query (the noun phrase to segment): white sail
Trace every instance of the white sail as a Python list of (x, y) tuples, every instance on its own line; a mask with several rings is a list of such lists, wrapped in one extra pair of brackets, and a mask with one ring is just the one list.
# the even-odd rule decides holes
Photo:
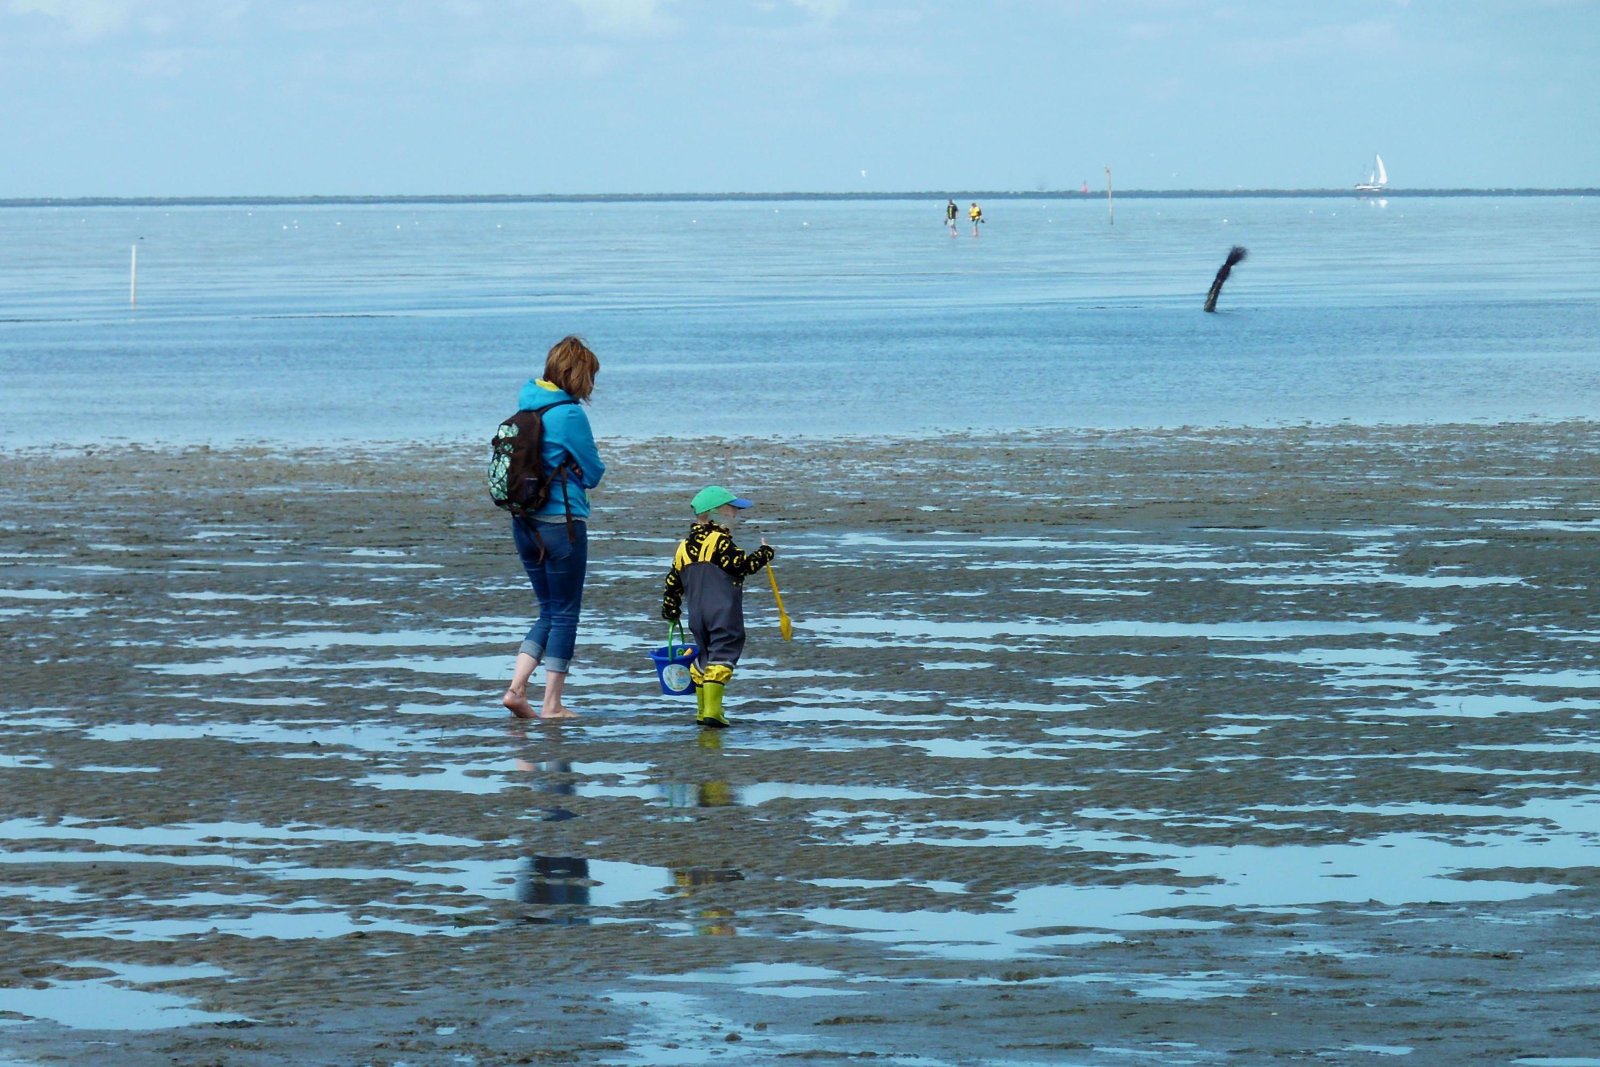
[(1355, 188), (1358, 193), (1373, 193), (1383, 191), (1387, 184), (1387, 173), (1381, 156), (1375, 156), (1375, 169), (1370, 172), (1366, 181), (1358, 183)]

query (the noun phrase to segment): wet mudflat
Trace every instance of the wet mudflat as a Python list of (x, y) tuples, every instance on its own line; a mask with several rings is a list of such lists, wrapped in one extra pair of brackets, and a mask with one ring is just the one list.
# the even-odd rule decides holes
[(749, 584), (750, 647), (729, 692), (731, 731), (697, 734), (690, 704), (658, 693), (646, 652), (661, 641), (659, 582), (701, 473), (667, 441), (616, 448), (594, 521), (584, 630), (570, 694), (581, 720), (558, 728), (513, 722), (496, 703), (532, 603), (502, 521), (484, 497), (476, 447), (330, 452), (118, 451), (4, 454), (0, 485), (0, 960), (0, 1061), (150, 1063), (846, 1062), (941, 1063), (1600, 1062), (1600, 629), (1595, 628), (1600, 426), (1566, 425), (1041, 434), (994, 446), (962, 438), (810, 446), (730, 441), (714, 477), (759, 500), (741, 540), (771, 539), (796, 639), (782, 643), (765, 581)]

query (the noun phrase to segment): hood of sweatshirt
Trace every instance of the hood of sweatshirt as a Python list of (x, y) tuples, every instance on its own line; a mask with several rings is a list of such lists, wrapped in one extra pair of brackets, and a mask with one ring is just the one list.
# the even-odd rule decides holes
[(531, 379), (519, 391), (518, 404), (519, 410), (531, 410), (561, 401), (573, 399), (568, 393), (544, 379)]

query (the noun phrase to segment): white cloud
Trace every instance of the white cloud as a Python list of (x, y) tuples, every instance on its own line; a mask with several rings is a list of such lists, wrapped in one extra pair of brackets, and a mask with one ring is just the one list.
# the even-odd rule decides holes
[(60, 37), (72, 43), (88, 44), (123, 36), (166, 37), (184, 34), (197, 29), (226, 31), (248, 17), (255, 0), (0, 0), (0, 16), (46, 24)]
[(187, 51), (181, 49), (146, 50), (139, 54), (129, 63), (129, 67), (135, 74), (146, 77), (171, 80), (179, 77), (185, 72), (190, 55)]
[(573, 0), (588, 27), (598, 32), (633, 34), (647, 33), (666, 28), (668, 23), (659, 0)]
[(1249, 59), (1272, 62), (1338, 54), (1371, 55), (1395, 52), (1401, 44), (1393, 21), (1373, 19), (1350, 24), (1315, 27), (1299, 33), (1272, 38), (1258, 37), (1241, 41), (1229, 49)]
[(8, 0), (7, 9), (13, 15), (40, 15), (56, 23), (72, 37), (81, 40), (93, 40), (120, 32), (130, 23), (133, 10), (128, 0)]
[(808, 14), (824, 22), (830, 22), (842, 14), (848, 5), (848, 0), (789, 0), (792, 4)]
[(371, 9), (362, 5), (347, 3), (298, 3), (279, 7), (275, 12), (282, 25), (298, 33), (319, 34), (341, 31), (350, 31), (366, 27), (379, 20), (378, 15)]
[(512, 85), (546, 81), (557, 78), (593, 79), (613, 73), (622, 63), (621, 55), (612, 47), (580, 44), (560, 47), (501, 45), (471, 49), (462, 55), (459, 72), (462, 80), (492, 85)]

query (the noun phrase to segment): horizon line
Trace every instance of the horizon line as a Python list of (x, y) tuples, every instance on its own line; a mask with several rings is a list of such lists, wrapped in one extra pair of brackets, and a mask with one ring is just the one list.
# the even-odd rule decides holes
[[(807, 201), (924, 200), (963, 198), (996, 200), (1027, 199), (1098, 200), (1109, 194), (1103, 190), (992, 190), (845, 192), (834, 191), (734, 192), (419, 194), (298, 194), (142, 196), (0, 197), (0, 207), (106, 207), (129, 206), (342, 205), (503, 203), (647, 203), (737, 201)], [(1413, 188), (1361, 193), (1353, 188), (1260, 189), (1129, 189), (1114, 192), (1114, 197), (1126, 199), (1383, 198), (1536, 196), (1600, 196), (1600, 187), (1461, 188)]]

